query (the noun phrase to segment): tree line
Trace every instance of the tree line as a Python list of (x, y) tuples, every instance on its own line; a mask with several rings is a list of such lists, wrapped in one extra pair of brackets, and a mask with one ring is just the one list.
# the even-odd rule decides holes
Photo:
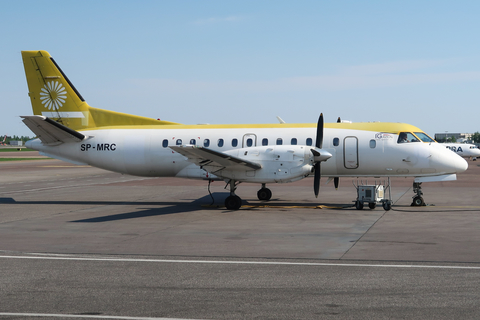
[[(23, 136), (18, 136), (14, 135), (12, 136), (1, 135), (0, 138), (0, 142), (2, 142), (6, 144), (9, 144), (10, 141), (21, 141), (25, 142), (34, 138), (35, 137)], [(5, 137), (6, 136), (6, 137), (5, 141), (3, 141)]]
[(480, 143), (480, 134), (478, 131), (474, 133), (471, 138), (472, 138), (472, 140), (476, 143)]

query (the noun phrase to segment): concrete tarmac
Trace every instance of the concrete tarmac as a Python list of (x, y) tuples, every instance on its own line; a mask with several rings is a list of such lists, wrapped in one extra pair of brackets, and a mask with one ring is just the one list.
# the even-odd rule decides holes
[(265, 202), (255, 199), (259, 185), (241, 183), (236, 193), (244, 200), (244, 205), (239, 211), (230, 211), (221, 206), (227, 194), (223, 182), (212, 182), (213, 206), (206, 182), (171, 178), (145, 178), (118, 174), (86, 166), (77, 166), (51, 159), (0, 162), (0, 319), (68, 318), (123, 319), (169, 318), (180, 319), (425, 319), (478, 318), (480, 285), (480, 197), (480, 166), (469, 160), (469, 169), (455, 181), (422, 184), (426, 207), (412, 207), (412, 179), (392, 179), (393, 210), (386, 212), (381, 208), (357, 210), (352, 206), (357, 194), (350, 178), (341, 179), (338, 191), (323, 178), (319, 198), (313, 196), (313, 179), (305, 179), (296, 183), (269, 185), (273, 193), (272, 201)]

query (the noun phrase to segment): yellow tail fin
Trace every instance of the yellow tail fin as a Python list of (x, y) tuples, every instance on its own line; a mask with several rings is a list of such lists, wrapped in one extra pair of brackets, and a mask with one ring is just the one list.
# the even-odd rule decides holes
[(161, 121), (150, 118), (132, 115), (90, 107), (53, 59), (47, 51), (22, 51), (22, 56), (34, 115), (42, 115), (52, 119), (74, 130), (88, 129), (109, 126), (152, 125), (178, 124), (173, 122)]

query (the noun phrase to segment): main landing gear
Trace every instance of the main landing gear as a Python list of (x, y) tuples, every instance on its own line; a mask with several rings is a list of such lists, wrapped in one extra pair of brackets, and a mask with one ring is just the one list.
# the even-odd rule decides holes
[[(241, 207), (242, 201), (240, 197), (235, 194), (235, 191), (237, 187), (240, 182), (238, 182), (234, 180), (230, 180), (225, 188), (229, 185), (230, 191), (230, 196), (228, 196), (225, 200), (225, 207), (229, 210), (237, 210)], [(267, 201), (271, 199), (272, 195), (272, 194), (271, 190), (265, 187), (265, 184), (262, 184), (262, 188), (257, 192), (257, 196), (259, 200)]]
[(425, 203), (423, 197), (423, 193), (421, 189), (421, 182), (414, 182), (413, 185), (413, 190), (416, 194), (413, 198), (413, 200), (411, 206), (425, 206)]
[(234, 194), (237, 187), (237, 185), (241, 182), (237, 182), (233, 179), (228, 182), (228, 184), (230, 187), (230, 196), (228, 196), (225, 200), (225, 207), (229, 210), (238, 210), (241, 206), (242, 202), (241, 198)]
[(262, 187), (257, 193), (257, 196), (259, 200), (262, 200), (267, 201), (271, 199), (272, 195), (272, 194), (271, 190), (265, 187), (267, 185), (264, 183), (263, 182)]

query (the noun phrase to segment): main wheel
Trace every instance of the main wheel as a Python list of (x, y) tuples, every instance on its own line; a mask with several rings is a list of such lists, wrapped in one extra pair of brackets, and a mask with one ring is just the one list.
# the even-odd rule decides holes
[(270, 189), (266, 188), (262, 188), (257, 192), (257, 196), (259, 200), (263, 200), (267, 201), (271, 199), (272, 195), (272, 193)]
[(357, 210), (362, 210), (363, 208), (363, 202), (362, 202), (358, 200), (355, 202), (355, 206)]
[(368, 204), (369, 208), (371, 209), (375, 209), (376, 207), (376, 203), (372, 202)]
[(412, 206), (424, 206), (425, 204), (423, 198), (420, 196), (415, 196), (413, 199)]
[(242, 202), (241, 198), (235, 195), (236, 196), (228, 196), (225, 200), (225, 207), (229, 210), (238, 210), (241, 206), (241, 202)]

